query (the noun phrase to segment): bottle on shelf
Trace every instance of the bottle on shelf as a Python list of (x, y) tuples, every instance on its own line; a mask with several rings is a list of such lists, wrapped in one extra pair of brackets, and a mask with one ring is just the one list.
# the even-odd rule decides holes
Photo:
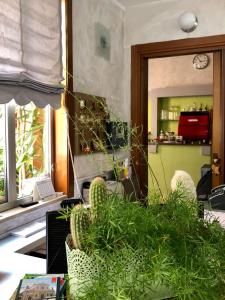
[(179, 118), (179, 107), (178, 106), (174, 106), (173, 118), (174, 120), (178, 120)]
[(203, 111), (203, 106), (201, 102), (198, 110), (200, 111)]
[(162, 109), (160, 115), (161, 120), (168, 120), (168, 110), (166, 109)]
[(173, 120), (174, 118), (174, 106), (171, 106), (171, 107), (168, 114), (169, 116), (169, 120)]
[(191, 107), (191, 111), (196, 111), (197, 109), (196, 103), (194, 101)]

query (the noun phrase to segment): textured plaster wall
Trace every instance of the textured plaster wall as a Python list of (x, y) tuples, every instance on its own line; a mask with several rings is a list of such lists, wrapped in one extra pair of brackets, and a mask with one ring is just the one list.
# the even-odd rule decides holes
[[(123, 120), (125, 115), (126, 107), (124, 96), (124, 10), (120, 7), (112, 0), (73, 0), (73, 55), (74, 91), (105, 97), (110, 110), (118, 117)], [(75, 165), (79, 186), (85, 178), (94, 176), (112, 168), (112, 156), (105, 156), (99, 153), (89, 156), (83, 155), (74, 157)], [(110, 55), (100, 56), (96, 51), (96, 23), (98, 23), (98, 28), (102, 27), (108, 31), (110, 38)], [(121, 159), (128, 154), (118, 153), (118, 159)], [(75, 185), (75, 197), (79, 196)]]
[[(130, 49), (131, 45), (145, 43), (170, 40), (221, 34), (225, 34), (225, 0), (164, 0), (147, 4), (130, 7), (125, 12), (111, 0), (73, 0), (73, 22), (74, 76), (74, 90), (106, 97), (107, 103), (115, 112), (125, 120), (130, 120), (130, 71), (131, 67), (130, 60), (131, 53)], [(104, 58), (96, 56), (95, 49), (95, 39), (94, 26), (95, 22), (99, 22), (111, 30), (111, 52), (110, 61), (106, 61)], [(193, 32), (188, 34), (181, 31), (177, 25), (177, 21), (180, 14), (187, 10), (191, 10), (198, 16), (199, 22), (198, 28)], [(79, 165), (82, 170), (82, 176), (88, 173), (88, 161), (83, 157), (76, 157), (76, 163), (83, 162)], [(124, 30), (124, 19), (125, 21), (125, 33)]]
[(161, 88), (172, 87), (190, 86), (197, 85), (208, 85), (213, 83), (213, 57), (212, 53), (209, 53), (210, 62), (207, 68), (199, 70), (194, 68), (192, 63), (194, 55), (179, 56), (153, 59), (149, 59), (149, 90)]
[[(73, 67), (74, 77), (74, 90), (99, 96), (106, 97), (107, 103), (114, 112), (122, 116), (125, 108), (123, 91), (124, 68), (124, 10), (123, 10), (111, 0), (73, 0), (73, 45), (74, 63)], [(108, 60), (96, 54), (96, 39), (95, 24), (99, 23), (109, 30), (111, 39), (110, 44), (110, 59)]]
[[(133, 6), (126, 10), (125, 26), (126, 30), (126, 46), (130, 45), (151, 42), (179, 39), (190, 37), (194, 37), (214, 35), (225, 33), (225, 0), (163, 0), (161, 1), (157, 1), (153, 3), (135, 6)], [(192, 11), (198, 18), (199, 24), (196, 30), (191, 33), (185, 33), (178, 28), (177, 22), (179, 17), (184, 11)]]
[[(131, 45), (154, 42), (180, 39), (196, 37), (208, 36), (212, 35), (225, 34), (225, 0), (163, 0), (148, 4), (134, 6), (127, 9), (125, 15), (125, 96), (127, 103), (127, 115), (130, 111), (130, 61), (131, 53), (130, 49)], [(199, 21), (199, 25), (195, 31), (191, 33), (185, 33), (178, 28), (177, 21), (180, 15), (187, 10), (194, 12), (197, 16)]]

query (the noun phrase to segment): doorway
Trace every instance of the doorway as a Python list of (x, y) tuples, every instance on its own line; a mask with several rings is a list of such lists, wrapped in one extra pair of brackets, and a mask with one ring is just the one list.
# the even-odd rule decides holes
[[(213, 109), (215, 117), (212, 128), (213, 135), (212, 148), (212, 156), (219, 165), (219, 174), (213, 174), (212, 185), (216, 186), (224, 182), (224, 131), (224, 121), (225, 75), (224, 71), (225, 61), (225, 35), (208, 37), (187, 39), (174, 41), (145, 44), (132, 46), (131, 67), (131, 118), (132, 124), (136, 129), (139, 143), (144, 146), (142, 150), (134, 149), (132, 153), (132, 158), (134, 162), (134, 167), (140, 183), (141, 194), (146, 196), (148, 191), (148, 167), (144, 158), (148, 153), (148, 110), (146, 98), (148, 100), (148, 60), (152, 58), (166, 57), (211, 52), (213, 53), (213, 96), (214, 100)], [(142, 152), (144, 149), (145, 155)]]
[[(195, 61), (200, 56), (194, 55), (186, 55), (149, 59), (148, 66), (149, 73), (148, 80), (148, 163), (151, 167), (148, 173), (148, 190), (155, 190), (158, 184), (162, 194), (166, 196), (170, 190), (170, 182), (176, 170), (182, 170), (190, 174), (196, 186), (203, 174), (210, 178), (211, 160), (211, 145), (212, 137), (211, 132), (213, 97), (213, 53), (208, 53), (203, 55), (208, 59), (208, 64), (199, 69), (194, 65)], [(182, 120), (194, 121), (190, 122), (190, 126), (186, 125), (179, 126)], [(153, 173), (158, 180), (157, 185), (152, 174)], [(205, 120), (204, 125), (200, 125), (201, 121)], [(207, 188), (211, 191), (211, 183)], [(181, 136), (183, 130), (185, 131), (185, 135)]]

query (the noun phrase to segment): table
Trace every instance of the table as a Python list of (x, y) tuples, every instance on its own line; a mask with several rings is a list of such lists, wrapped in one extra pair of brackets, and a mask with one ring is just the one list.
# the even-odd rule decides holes
[(22, 250), (30, 249), (35, 246), (39, 243), (43, 243), (43, 240), (45, 240), (45, 230), (43, 230), (27, 238), (25, 238), (10, 236), (1, 240), (0, 241), (0, 290), (1, 300), (9, 300), (14, 291), (17, 287), (20, 281), (26, 273), (46, 273), (46, 261), (47, 260), (15, 252)]
[(211, 210), (205, 209), (204, 212), (204, 219), (211, 221), (216, 219), (217, 220), (218, 220), (222, 227), (225, 229), (225, 211), (219, 210)]

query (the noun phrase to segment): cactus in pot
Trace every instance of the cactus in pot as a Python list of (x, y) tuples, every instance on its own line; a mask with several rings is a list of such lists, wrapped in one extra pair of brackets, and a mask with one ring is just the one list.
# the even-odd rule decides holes
[(70, 227), (72, 240), (74, 249), (78, 249), (83, 250), (83, 243), (85, 236), (85, 232), (89, 226), (92, 221), (97, 219), (98, 213), (102, 203), (106, 197), (106, 185), (104, 179), (100, 177), (97, 177), (92, 181), (89, 192), (89, 197), (91, 206), (90, 211), (82, 205), (78, 205), (74, 207), (71, 213), (70, 218)]
[(85, 296), (86, 290), (90, 288), (97, 277), (99, 273), (99, 267), (96, 263), (95, 259), (90, 255), (90, 251), (89, 247), (85, 241), (88, 233), (88, 229), (90, 225), (94, 223), (98, 218), (101, 207), (107, 196), (107, 191), (105, 181), (100, 177), (96, 177), (92, 182), (90, 187), (89, 194), (89, 199), (91, 207), (89, 209), (83, 205), (76, 205), (72, 210), (70, 214), (70, 227), (71, 235), (68, 236), (66, 242), (66, 247), (68, 268), (68, 272), (70, 279), (70, 295), (76, 298)]
[(89, 200), (91, 207), (91, 215), (92, 221), (96, 220), (98, 218), (99, 210), (100, 209), (102, 204), (105, 200), (107, 196), (107, 193), (106, 184), (103, 178), (99, 177), (96, 177), (91, 183), (89, 193)]
[(70, 220), (70, 226), (71, 234), (73, 245), (74, 248), (82, 250), (83, 248), (83, 242), (85, 234), (85, 232), (90, 224), (89, 211), (81, 205), (78, 205), (74, 207), (71, 213)]

